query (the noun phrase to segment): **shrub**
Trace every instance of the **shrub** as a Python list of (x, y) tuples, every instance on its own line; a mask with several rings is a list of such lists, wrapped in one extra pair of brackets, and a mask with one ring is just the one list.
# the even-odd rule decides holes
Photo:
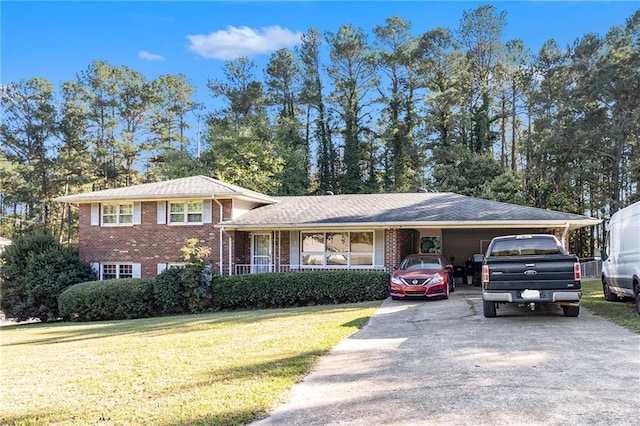
[(164, 271), (156, 277), (153, 287), (153, 293), (159, 313), (164, 314), (193, 313), (198, 313), (203, 311), (209, 307), (210, 303), (210, 291), (208, 275), (206, 267), (202, 264), (196, 263), (187, 266), (183, 268), (171, 268)]
[(59, 318), (57, 298), (62, 291), (71, 285), (81, 282), (94, 280), (96, 277), (89, 264), (80, 261), (76, 250), (68, 247), (62, 247), (53, 237), (46, 235), (27, 235), (16, 237), (2, 254), (3, 265), (0, 269), (0, 308), (7, 318), (13, 318), (19, 321), (23, 321), (32, 318), (37, 318), (44, 322)]
[(156, 277), (153, 286), (153, 294), (159, 314), (173, 314), (186, 312), (183, 295), (185, 291), (182, 279), (182, 268), (171, 268), (163, 271)]
[(389, 273), (383, 272), (337, 271), (309, 271), (311, 272), (258, 274), (220, 277), (214, 279), (211, 285), (212, 291), (212, 306), (217, 309), (261, 308), (298, 306), (322, 304), (330, 304), (351, 303), (372, 300), (381, 300), (388, 296)]
[(148, 279), (135, 279), (118, 279), (80, 283), (70, 287), (60, 294), (58, 301), (60, 314), (66, 319), (79, 321), (132, 319), (152, 316), (154, 312), (153, 281)]

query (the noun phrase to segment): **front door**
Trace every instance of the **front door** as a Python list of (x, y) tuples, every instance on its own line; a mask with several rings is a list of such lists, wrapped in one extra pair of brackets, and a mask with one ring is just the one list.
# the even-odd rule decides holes
[(253, 234), (251, 239), (252, 243), (251, 273), (260, 273), (271, 272), (271, 234)]

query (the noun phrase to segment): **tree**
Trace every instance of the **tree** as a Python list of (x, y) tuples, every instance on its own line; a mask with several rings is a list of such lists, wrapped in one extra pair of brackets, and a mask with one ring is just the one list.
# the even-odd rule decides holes
[(0, 307), (6, 317), (21, 321), (36, 318), (44, 322), (59, 319), (57, 297), (62, 291), (71, 285), (96, 279), (95, 273), (88, 264), (80, 261), (76, 250), (68, 247), (63, 247), (52, 237), (46, 234), (17, 236), (0, 256), (4, 265), (0, 269), (0, 288), (1, 292)]
[(470, 78), (463, 53), (455, 43), (453, 33), (449, 30), (440, 27), (423, 34), (420, 39), (419, 48), (416, 53), (420, 58), (420, 73), (425, 78), (427, 91), (425, 98), (427, 132), (431, 141), (431, 148), (441, 148), (440, 153), (443, 157), (434, 154), (436, 163), (447, 163), (453, 160), (450, 156), (450, 148), (456, 144), (466, 146), (464, 118), (462, 111), (465, 100), (464, 94)]
[(302, 43), (298, 52), (301, 62), (303, 79), (300, 100), (306, 106), (305, 135), (306, 145), (311, 149), (313, 139), (317, 145), (316, 184), (316, 191), (338, 190), (337, 168), (338, 160), (336, 150), (331, 137), (331, 121), (325, 104), (321, 74), (320, 50), (321, 42), (319, 33), (317, 29), (311, 28), (307, 33), (302, 35)]
[(3, 202), (13, 204), (24, 229), (48, 229), (56, 216), (51, 210), (54, 206), (52, 200), (57, 195), (61, 179), (56, 166), (58, 150), (55, 144), (58, 128), (58, 118), (54, 98), (53, 84), (43, 79), (35, 78), (3, 86), (0, 95), (0, 106), (2, 114), (2, 121), (0, 125), (0, 139), (3, 156), (12, 165), (11, 169), (14, 174), (11, 185), (4, 188)]
[(225, 81), (211, 80), (208, 85), (216, 97), (221, 97), (229, 105), (209, 117), (207, 139), (209, 147), (201, 156), (200, 160), (204, 165), (222, 180), (271, 195), (278, 193), (279, 185), (277, 178), (283, 170), (284, 160), (279, 154), (273, 140), (272, 130), (265, 110), (265, 99), (261, 83), (255, 79), (253, 72), (255, 65), (252, 60), (242, 57), (225, 63)]
[(299, 66), (292, 52), (286, 49), (280, 49), (272, 56), (266, 68), (267, 103), (276, 109), (274, 134), (275, 138), (275, 145), (284, 161), (282, 173), (276, 178), (281, 182), (279, 194), (284, 195), (299, 195), (307, 193), (310, 185), (309, 174), (310, 161), (308, 140), (303, 137), (303, 125), (299, 119), (301, 110), (299, 102), (300, 94), (300, 82), (301, 78)]
[(187, 122), (187, 114), (202, 107), (192, 99), (196, 89), (187, 81), (187, 77), (183, 74), (171, 75), (162, 75), (151, 83), (151, 94), (153, 98), (152, 104), (153, 108), (150, 118), (150, 130), (154, 135), (152, 142), (153, 146), (159, 150), (161, 155), (165, 151), (177, 149), (184, 151), (188, 142), (184, 132), (190, 128)]
[(381, 100), (384, 104), (380, 120), (381, 134), (385, 147), (385, 170), (384, 179), (385, 189), (392, 191), (403, 191), (415, 190), (422, 185), (422, 171), (425, 161), (425, 155), (416, 139), (416, 135), (419, 124), (418, 109), (418, 92), (425, 87), (419, 68), (420, 60), (415, 53), (419, 46), (419, 40), (410, 35), (411, 24), (398, 17), (393, 17), (386, 20), (386, 27), (379, 26), (374, 29), (379, 47), (377, 52), (378, 56), (378, 69), (385, 73), (388, 84), (386, 90), (380, 85)]
[(337, 33), (326, 32), (326, 39), (330, 47), (330, 56), (332, 65), (328, 68), (328, 73), (333, 82), (334, 86), (331, 96), (335, 111), (340, 118), (342, 126), (344, 172), (341, 179), (342, 189), (347, 193), (358, 193), (364, 189), (366, 180), (368, 188), (372, 186), (376, 178), (366, 165), (374, 159), (366, 157), (367, 151), (363, 142), (364, 133), (371, 130), (370, 119), (367, 113), (367, 108), (372, 101), (368, 98), (368, 93), (377, 83), (375, 56), (367, 42), (367, 38), (362, 29), (344, 24)]
[(487, 153), (492, 147), (496, 136), (490, 127), (494, 119), (491, 113), (491, 94), (496, 67), (502, 54), (504, 47), (501, 41), (502, 33), (506, 25), (506, 12), (497, 12), (494, 5), (485, 5), (470, 11), (464, 11), (459, 30), (460, 43), (466, 51), (473, 83), (469, 107), (472, 120), (472, 128), (469, 146), (472, 151), (478, 153)]

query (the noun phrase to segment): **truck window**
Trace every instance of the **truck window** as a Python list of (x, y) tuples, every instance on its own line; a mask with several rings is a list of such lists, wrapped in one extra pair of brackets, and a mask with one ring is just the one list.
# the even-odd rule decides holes
[(539, 255), (546, 255), (563, 254), (561, 248), (557, 245), (553, 239), (547, 238), (531, 238), (533, 239), (521, 240), (506, 240), (496, 241), (493, 246), (490, 256), (516, 256)]

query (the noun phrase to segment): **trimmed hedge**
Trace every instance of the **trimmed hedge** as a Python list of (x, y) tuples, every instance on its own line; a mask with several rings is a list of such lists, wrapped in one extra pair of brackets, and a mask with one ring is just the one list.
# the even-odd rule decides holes
[(159, 315), (183, 313), (198, 313), (211, 310), (256, 309), (346, 303), (385, 299), (388, 295), (389, 274), (384, 272), (338, 271), (316, 271), (289, 273), (271, 273), (217, 277), (212, 280), (209, 293), (203, 284), (205, 280), (202, 268), (166, 270), (155, 279), (120, 279), (85, 282), (71, 286), (61, 293), (58, 299), (58, 310), (64, 319), (75, 321), (97, 321), (141, 318)]
[(212, 308), (221, 310), (234, 309), (284, 307), (329, 304), (354, 303), (364, 301), (385, 299), (388, 295), (389, 274), (385, 272), (341, 271), (305, 271), (292, 273), (272, 273), (217, 277), (212, 282)]
[(75, 321), (87, 321), (110, 320), (141, 318), (152, 316), (155, 310), (155, 301), (153, 295), (153, 279), (114, 279), (101, 281), (90, 281), (71, 286), (61, 293), (58, 299), (59, 312), (63, 318)]

